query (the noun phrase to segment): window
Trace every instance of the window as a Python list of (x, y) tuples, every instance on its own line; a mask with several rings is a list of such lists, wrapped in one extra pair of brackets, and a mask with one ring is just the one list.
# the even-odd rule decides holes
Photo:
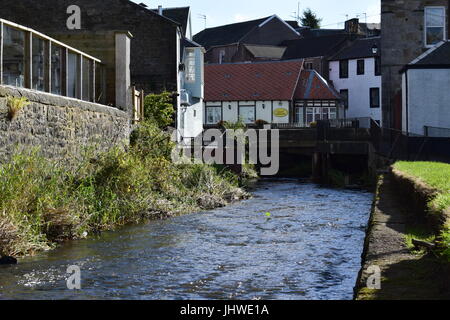
[(308, 70), (312, 70), (314, 69), (313, 64), (312, 62), (306, 62), (305, 65), (305, 69)]
[(339, 74), (340, 78), (348, 78), (348, 68), (349, 64), (348, 60), (341, 60), (339, 63), (340, 68), (339, 69)]
[(63, 66), (62, 68), (63, 55), (63, 51), (62, 47), (52, 44), (51, 53), (51, 93), (60, 95), (63, 94), (62, 92)]
[(370, 107), (373, 108), (379, 108), (380, 106), (380, 89), (378, 88), (371, 88), (370, 91)]
[(47, 68), (45, 68), (47, 58), (45, 53), (46, 51), (46, 41), (40, 38), (33, 36), (32, 43), (32, 89), (43, 91), (46, 89), (45, 82), (48, 73)]
[(82, 59), (82, 93), (83, 97), (82, 99), (86, 101), (92, 101), (93, 82), (92, 75), (93, 75), (92, 71), (93, 67), (92, 65), (92, 61), (84, 57)]
[(425, 47), (431, 47), (441, 41), (446, 39), (446, 26), (445, 28), (446, 20), (446, 12), (445, 7), (425, 7)]
[(241, 118), (244, 123), (248, 124), (255, 123), (255, 106), (240, 106), (239, 109), (239, 117)]
[(77, 54), (73, 53), (70, 52), (68, 56), (68, 81), (67, 96), (70, 97), (74, 98), (78, 98), (79, 86), (79, 80), (78, 82), (79, 74), (79, 58)]
[(343, 104), (343, 106), (346, 108), (344, 109), (348, 109), (349, 105), (349, 90), (347, 89), (342, 89), (344, 90), (340, 90), (340, 94), (342, 98)]
[(381, 74), (381, 59), (380, 57), (376, 57), (375, 60), (375, 76), (380, 76)]
[(363, 59), (359, 59), (361, 60), (357, 60), (357, 75), (364, 75), (365, 71), (365, 60)]
[(19, 87), (25, 87), (25, 32), (4, 25), (3, 55), (3, 84)]
[(209, 124), (218, 124), (222, 119), (222, 107), (206, 107), (206, 123)]
[(224, 62), (225, 54), (226, 56), (225, 50), (221, 50), (219, 54), (219, 64), (221, 64)]
[(195, 53), (194, 49), (188, 49), (187, 51), (186, 64), (186, 72), (185, 76), (186, 78), (186, 82), (195, 82), (196, 74), (195, 57)]

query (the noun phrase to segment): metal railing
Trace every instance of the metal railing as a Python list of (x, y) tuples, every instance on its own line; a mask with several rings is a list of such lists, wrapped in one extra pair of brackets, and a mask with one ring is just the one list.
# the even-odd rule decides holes
[[(27, 88), (93, 102), (98, 102), (104, 95), (101, 91), (103, 79), (99, 70), (102, 66), (100, 60), (37, 31), (4, 19), (0, 19), (0, 84)], [(98, 71), (99, 75), (95, 76)]]

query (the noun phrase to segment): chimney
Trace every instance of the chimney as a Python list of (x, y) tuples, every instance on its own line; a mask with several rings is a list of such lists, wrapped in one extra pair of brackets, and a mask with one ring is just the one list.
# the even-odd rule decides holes
[(353, 18), (355, 19), (351, 19), (345, 22), (345, 29), (346, 33), (353, 34), (358, 34), (359, 32), (359, 19), (357, 18)]
[(158, 13), (159, 15), (163, 15), (163, 9), (161, 5), (159, 5), (158, 8)]

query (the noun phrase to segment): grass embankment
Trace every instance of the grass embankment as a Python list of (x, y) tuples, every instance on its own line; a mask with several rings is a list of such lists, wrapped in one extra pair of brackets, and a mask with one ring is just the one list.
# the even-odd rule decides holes
[(427, 207), (429, 214), (442, 216), (442, 220), (446, 221), (442, 226), (441, 235), (435, 235), (425, 230), (414, 228), (409, 228), (406, 241), (409, 247), (413, 247), (412, 243), (412, 239), (416, 239), (431, 242), (437, 242), (443, 257), (450, 261), (450, 210), (450, 164), (431, 162), (409, 162), (401, 161), (394, 164), (394, 169), (402, 172), (413, 179), (418, 184), (424, 185), (423, 189), (428, 189), (427, 191), (430, 195)]
[(170, 142), (168, 134), (164, 133), (155, 125), (145, 124), (133, 137), (131, 147), (126, 151), (118, 149), (93, 157), (86, 155), (73, 166), (69, 167), (62, 163), (47, 160), (39, 156), (37, 151), (16, 154), (11, 161), (0, 165), (0, 253), (16, 256), (31, 254), (41, 250), (51, 249), (59, 242), (69, 239), (78, 239), (103, 230), (109, 230), (126, 224), (218, 207), (247, 195), (239, 187), (239, 178), (228, 171), (217, 167), (205, 165), (175, 165), (170, 160), (170, 153), (173, 146)]

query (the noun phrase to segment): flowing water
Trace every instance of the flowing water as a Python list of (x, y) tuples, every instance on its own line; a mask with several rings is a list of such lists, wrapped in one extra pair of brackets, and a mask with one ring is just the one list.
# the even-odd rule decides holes
[[(295, 181), (262, 181), (253, 192), (254, 198), (223, 208), (125, 228), (115, 232), (108, 232), (94, 238), (67, 243), (55, 250), (20, 260), (18, 266), (0, 266), (0, 299), (352, 299), (353, 289), (360, 266), (366, 227), (368, 221), (373, 194), (367, 192), (321, 188), (313, 184)], [(78, 265), (81, 270), (81, 290), (67, 290), (66, 280), (70, 275), (65, 272), (70, 265)]]

